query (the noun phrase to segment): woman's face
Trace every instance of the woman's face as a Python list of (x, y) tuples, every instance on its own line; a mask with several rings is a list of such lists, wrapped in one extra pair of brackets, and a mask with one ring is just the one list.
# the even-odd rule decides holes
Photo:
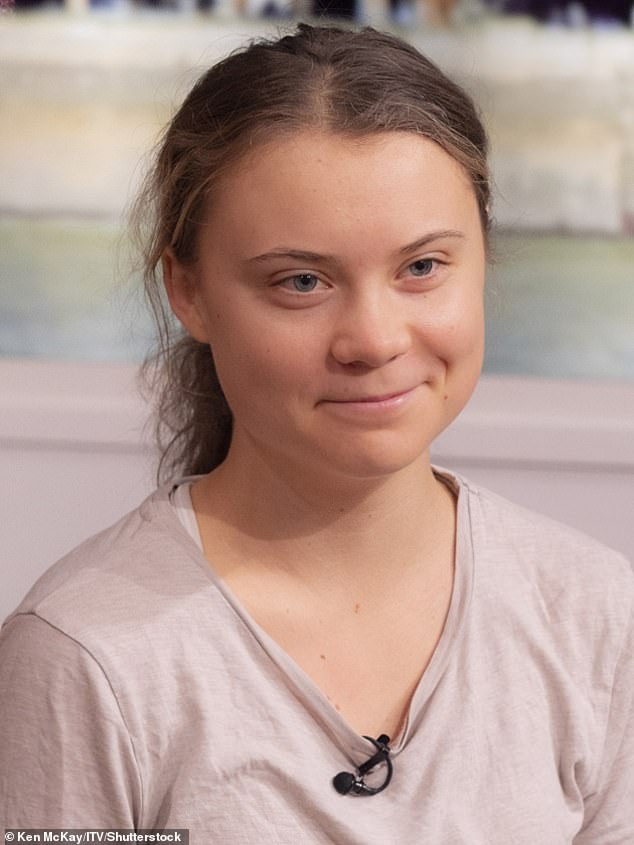
[(393, 473), (426, 456), (429, 444), (463, 408), (479, 377), (483, 352), (483, 299), (485, 248), (477, 201), (464, 169), (435, 143), (407, 132), (380, 133), (356, 141), (337, 135), (306, 132), (256, 148), (221, 180), (205, 225), (201, 226), (197, 264), (184, 268), (168, 256), (165, 266), (168, 291), (175, 311), (192, 336), (212, 347), (219, 379), (235, 418), (231, 454), (260, 455), (265, 461), (306, 473), (315, 470), (357, 477), (376, 477)]

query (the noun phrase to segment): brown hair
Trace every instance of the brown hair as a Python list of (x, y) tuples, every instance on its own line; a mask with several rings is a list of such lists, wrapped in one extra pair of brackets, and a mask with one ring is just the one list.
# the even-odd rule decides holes
[(160, 268), (164, 252), (169, 247), (181, 263), (195, 262), (199, 224), (213, 202), (214, 185), (223, 172), (257, 144), (310, 127), (356, 137), (387, 131), (412, 131), (433, 140), (466, 169), (477, 199), (484, 231), (488, 232), (490, 195), (486, 133), (469, 96), (412, 46), (394, 36), (368, 28), (353, 30), (299, 24), (295, 33), (275, 40), (256, 40), (216, 64), (199, 79), (165, 131), (155, 163), (133, 209), (133, 226), (142, 244), (145, 290), (158, 330), (158, 350), (146, 360), (142, 371), (146, 385), (157, 400), (156, 437), (160, 449), (159, 480), (177, 473), (206, 473), (223, 461), (231, 441), (232, 417), (217, 377), (209, 347), (183, 334), (177, 327), (165, 299)]

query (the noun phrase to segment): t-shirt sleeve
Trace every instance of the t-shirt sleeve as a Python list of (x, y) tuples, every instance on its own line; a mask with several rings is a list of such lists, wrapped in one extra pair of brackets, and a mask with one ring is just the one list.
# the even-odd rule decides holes
[(134, 828), (141, 811), (141, 783), (130, 737), (113, 691), (100, 666), (82, 645), (34, 614), (20, 614), (7, 621), (0, 635), (0, 828), (76, 827)]
[(634, 841), (634, 614), (630, 618), (629, 629), (622, 646), (616, 668), (611, 700), (602, 761), (596, 788), (584, 801), (584, 820), (582, 829), (574, 840), (574, 845), (632, 845)]

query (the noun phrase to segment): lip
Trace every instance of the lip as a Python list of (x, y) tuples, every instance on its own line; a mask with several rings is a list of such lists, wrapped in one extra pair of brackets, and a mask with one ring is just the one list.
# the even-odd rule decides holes
[(322, 404), (329, 404), (346, 408), (364, 410), (386, 410), (399, 407), (406, 403), (417, 387), (413, 387), (405, 390), (379, 395), (362, 395), (343, 399), (329, 398), (322, 400)]

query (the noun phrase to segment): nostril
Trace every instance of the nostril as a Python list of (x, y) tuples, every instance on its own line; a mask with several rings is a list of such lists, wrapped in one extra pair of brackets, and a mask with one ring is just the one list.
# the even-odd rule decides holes
[(400, 357), (407, 352), (410, 343), (399, 338), (381, 338), (376, 336), (362, 340), (358, 338), (340, 338), (332, 343), (330, 353), (335, 361), (346, 366), (359, 368), (366, 367), (375, 368), (386, 364)]

